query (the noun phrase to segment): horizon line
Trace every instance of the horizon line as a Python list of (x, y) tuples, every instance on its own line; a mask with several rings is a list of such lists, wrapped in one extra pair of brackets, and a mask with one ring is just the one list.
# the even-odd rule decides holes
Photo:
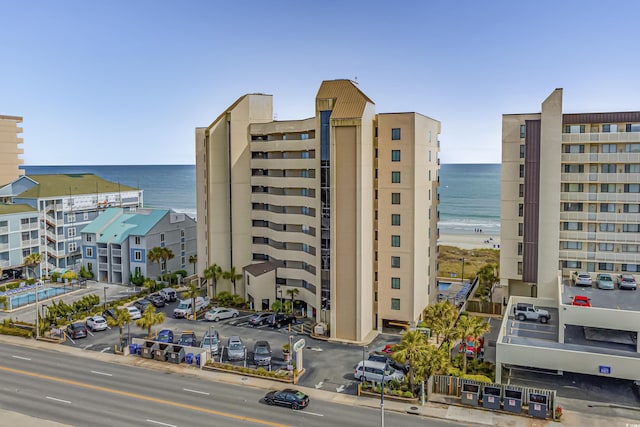
[[(157, 164), (25, 164), (19, 165), (19, 168), (22, 169), (26, 167), (93, 167), (116, 166), (196, 166), (196, 164), (185, 164), (159, 163)], [(446, 162), (448, 163), (441, 162), (440, 165), (501, 165), (501, 162), (495, 163), (466, 163)]]

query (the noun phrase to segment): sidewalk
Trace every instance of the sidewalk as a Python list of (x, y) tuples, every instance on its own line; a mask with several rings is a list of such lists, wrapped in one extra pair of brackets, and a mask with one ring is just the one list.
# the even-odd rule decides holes
[[(499, 427), (586, 426), (586, 427), (608, 425), (608, 427), (633, 425), (639, 421), (621, 418), (614, 419), (565, 410), (562, 421), (558, 423), (548, 420), (540, 420), (527, 417), (494, 412), (488, 410), (451, 404), (453, 398), (437, 395), (422, 407), (420, 403), (413, 405), (386, 399), (383, 406), (386, 411), (414, 414), (428, 418), (435, 418), (475, 425), (491, 425)], [(249, 377), (227, 373), (207, 371), (191, 366), (182, 364), (178, 365), (165, 363), (133, 356), (125, 356), (81, 350), (77, 348), (10, 336), (0, 335), (0, 342), (26, 347), (43, 349), (71, 354), (80, 357), (131, 366), (141, 366), (152, 369), (161, 369), (165, 372), (195, 375), (205, 380), (252, 387), (267, 390), (284, 387), (281, 383), (276, 383), (266, 379)], [(312, 388), (295, 386), (314, 399), (356, 406), (364, 406), (376, 409), (380, 409), (380, 402), (378, 398), (361, 397)], [(17, 419), (10, 425), (56, 427), (61, 425), (56, 423), (46, 424), (40, 420), (25, 416), (21, 420), (19, 415), (8, 411), (0, 410), (0, 418)]]

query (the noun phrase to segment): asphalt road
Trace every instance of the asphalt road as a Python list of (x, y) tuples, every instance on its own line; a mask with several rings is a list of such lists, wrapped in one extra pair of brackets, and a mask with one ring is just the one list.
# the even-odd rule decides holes
[[(158, 426), (203, 426), (207, 425), (234, 426), (291, 426), (310, 427), (330, 425), (343, 426), (368, 427), (380, 424), (380, 412), (370, 408), (339, 404), (314, 399), (307, 410), (295, 411), (285, 408), (268, 406), (261, 402), (264, 391), (251, 388), (219, 383), (191, 374), (168, 374), (161, 370), (113, 364), (57, 352), (0, 344), (3, 356), (0, 360), (0, 408), (76, 426), (94, 426), (98, 427), (154, 425)], [(385, 423), (390, 426), (448, 426), (461, 424), (386, 411)]]

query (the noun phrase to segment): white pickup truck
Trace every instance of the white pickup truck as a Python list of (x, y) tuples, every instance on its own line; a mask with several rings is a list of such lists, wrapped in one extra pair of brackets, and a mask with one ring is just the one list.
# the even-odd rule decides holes
[[(173, 314), (174, 318), (190, 318), (193, 314), (192, 303), (192, 299), (186, 299), (180, 301), (178, 307), (174, 309)], [(196, 313), (200, 311), (208, 306), (210, 302), (208, 297), (197, 297), (195, 301), (196, 305), (195, 310)]]

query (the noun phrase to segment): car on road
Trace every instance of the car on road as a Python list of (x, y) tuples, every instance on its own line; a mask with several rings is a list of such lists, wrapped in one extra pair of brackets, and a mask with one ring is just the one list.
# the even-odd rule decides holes
[(227, 356), (228, 360), (245, 360), (245, 354), (246, 348), (243, 342), (239, 336), (232, 336), (228, 338), (227, 349)]
[(592, 279), (589, 273), (583, 272), (574, 272), (572, 276), (572, 279), (574, 286), (588, 286), (588, 287), (592, 286)]
[(250, 316), (248, 320), (248, 324), (251, 326), (259, 326), (264, 325), (266, 321), (273, 313), (265, 312), (259, 312)]
[(84, 338), (87, 337), (88, 333), (86, 326), (82, 323), (78, 322), (77, 323), (73, 323), (67, 326), (66, 330), (66, 334), (72, 339)]
[(210, 351), (211, 355), (217, 355), (219, 352), (219, 343), (220, 345), (219, 335), (217, 330), (213, 330), (210, 335), (209, 331), (206, 332), (203, 339), (201, 343), (201, 348), (205, 349)]
[(581, 295), (577, 295), (573, 297), (571, 305), (576, 306), (587, 307), (591, 307), (590, 299), (586, 296)]
[(268, 317), (265, 323), (271, 327), (278, 328), (291, 324), (296, 324), (297, 320), (296, 317), (290, 314), (282, 313), (276, 313)]
[(157, 336), (155, 340), (159, 342), (173, 344), (174, 338), (174, 334), (172, 330), (168, 329), (164, 329), (160, 331), (159, 331)]
[(635, 290), (637, 289), (637, 284), (636, 280), (634, 276), (629, 274), (620, 274), (617, 278), (617, 282), (620, 289), (624, 289)]
[(276, 405), (287, 406), (295, 410), (306, 408), (309, 404), (309, 396), (295, 389), (286, 389), (278, 391), (270, 391), (265, 395), (264, 400), (268, 405)]
[(196, 336), (195, 332), (191, 331), (183, 331), (179, 339), (177, 344), (182, 346), (186, 346), (195, 347), (196, 345)]
[(388, 365), (390, 364), (376, 361), (368, 360), (363, 363), (361, 360), (356, 367), (354, 374), (354, 378), (359, 381), (363, 379), (363, 364), (364, 366), (364, 380), (371, 382), (382, 382), (384, 377), (384, 383), (392, 380), (396, 380), (400, 382), (404, 381), (404, 373)]
[(108, 326), (106, 319), (102, 316), (97, 316), (89, 317), (86, 321), (86, 327), (93, 332), (107, 330)]
[(165, 302), (175, 302), (177, 299), (177, 293), (175, 289), (171, 288), (164, 288), (160, 290), (158, 294), (162, 297), (164, 298)]
[(204, 318), (208, 321), (217, 321), (226, 319), (230, 318), (234, 318), (239, 316), (238, 310), (231, 308), (219, 307), (215, 307), (206, 312)]
[(613, 279), (610, 274), (603, 273), (599, 274), (598, 273), (596, 280), (596, 284), (599, 289), (610, 290), (616, 289), (615, 288), (615, 287)]
[(270, 344), (266, 341), (262, 340), (256, 342), (254, 346), (254, 363), (257, 365), (271, 365), (271, 349)]
[(166, 303), (163, 297), (158, 294), (153, 294), (145, 297), (146, 301), (147, 300), (156, 307), (163, 307), (167, 304)]
[(126, 309), (128, 310), (132, 320), (136, 320), (141, 318), (142, 316), (141, 312), (140, 311), (137, 307), (133, 306), (127, 306)]

